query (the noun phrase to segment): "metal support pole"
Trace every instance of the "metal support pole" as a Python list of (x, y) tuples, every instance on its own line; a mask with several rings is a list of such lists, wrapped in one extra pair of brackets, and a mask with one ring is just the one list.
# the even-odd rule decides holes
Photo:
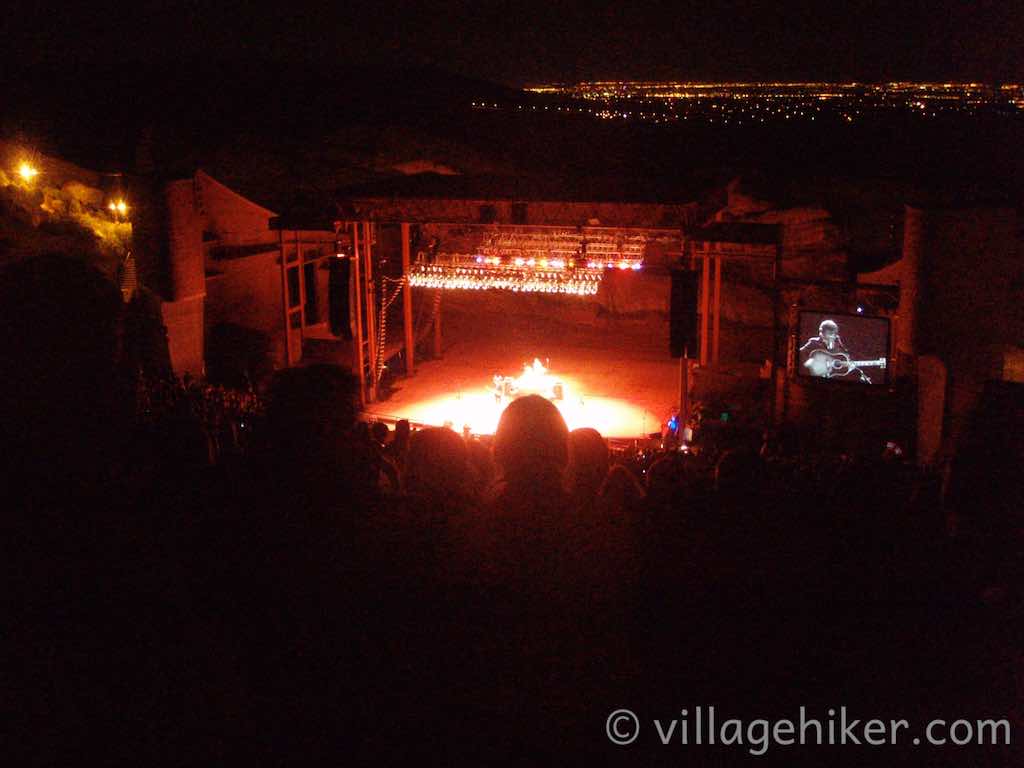
[(377, 385), (377, 354), (375, 290), (373, 274), (371, 238), (372, 239), (371, 222), (367, 221), (362, 223), (363, 229), (363, 241), (365, 260), (366, 314), (369, 378), (368, 394), (370, 402), (376, 401)]
[(415, 345), (413, 317), (412, 297), (410, 279), (411, 263), (410, 250), (410, 223), (401, 223), (402, 252), (402, 273), (405, 280), (403, 288), (403, 325), (405, 341), (406, 361), (406, 374), (410, 376), (414, 373), (415, 359), (414, 361)]
[(680, 408), (678, 419), (680, 438), (682, 438), (685, 428), (689, 421), (690, 415), (689, 385), (690, 365), (690, 360), (688, 357), (688, 346), (684, 348), (683, 356), (680, 359), (680, 392), (679, 396)]
[(712, 344), (711, 361), (713, 366), (719, 366), (720, 332), (721, 285), (721, 267), (722, 261), (721, 257), (716, 255), (714, 259), (714, 280), (712, 320), (713, 324), (712, 333)]
[(772, 404), (771, 423), (773, 427), (778, 427), (782, 421), (784, 413), (785, 383), (784, 375), (785, 367), (780, 365), (780, 344), (781, 334), (779, 306), (781, 299), (779, 288), (779, 279), (781, 275), (781, 244), (776, 242), (771, 274), (772, 283), (773, 321), (773, 339), (771, 376), (770, 383), (772, 387)]
[(441, 303), (442, 289), (439, 288), (435, 300), (436, 311), (434, 321), (433, 353), (435, 358), (440, 358), (442, 354), (441, 316)]
[(281, 267), (281, 295), (285, 344), (285, 361), (287, 366), (292, 366), (292, 351), (289, 310), (289, 304), (287, 284), (287, 262), (285, 250), (284, 231), (279, 229), (279, 244)]
[(364, 349), (364, 331), (362, 307), (363, 299), (363, 289), (361, 277), (362, 271), (360, 263), (362, 259), (359, 226), (359, 222), (351, 222), (352, 242), (352, 259), (355, 305), (356, 334), (355, 338), (356, 352), (356, 364), (360, 385), (359, 389), (361, 405), (365, 407), (367, 401), (366, 396), (366, 383)]
[(705, 250), (702, 259), (701, 303), (700, 342), (699, 359), (701, 366), (707, 366), (709, 357), (708, 333), (709, 327), (709, 306), (710, 272), (709, 255)]

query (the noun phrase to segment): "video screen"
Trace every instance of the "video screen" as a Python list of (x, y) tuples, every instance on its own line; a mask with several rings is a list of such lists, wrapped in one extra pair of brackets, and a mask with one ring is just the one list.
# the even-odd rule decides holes
[(824, 380), (877, 385), (886, 383), (889, 360), (889, 319), (880, 317), (872, 317), (853, 314), (805, 311), (799, 314), (796, 368), (798, 376)]

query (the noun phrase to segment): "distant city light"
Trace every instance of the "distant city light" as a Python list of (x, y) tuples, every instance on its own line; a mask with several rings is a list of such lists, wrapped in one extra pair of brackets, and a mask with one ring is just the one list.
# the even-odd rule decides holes
[[(773, 121), (822, 121), (830, 118), (847, 124), (869, 119), (909, 113), (920, 119), (934, 119), (944, 115), (1017, 114), (1024, 106), (1024, 83), (1001, 84), (997, 87), (982, 83), (943, 83), (898, 81), (884, 83), (770, 82), (724, 82), (590, 81), (567, 85), (539, 85), (526, 88), (523, 92), (566, 101), (551, 107), (557, 111), (588, 115), (599, 120), (621, 120), (668, 124), (690, 120), (717, 125), (736, 126)], [(549, 109), (547, 105), (523, 104), (513, 97), (508, 103), (480, 105), (491, 109), (526, 110), (535, 111)]]

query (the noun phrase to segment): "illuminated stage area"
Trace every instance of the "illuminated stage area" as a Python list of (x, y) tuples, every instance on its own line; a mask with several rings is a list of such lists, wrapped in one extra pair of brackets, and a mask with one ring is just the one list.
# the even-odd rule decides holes
[[(562, 413), (570, 430), (590, 426), (608, 438), (633, 439), (660, 431), (677, 398), (677, 363), (663, 355), (623, 361), (621, 349), (571, 347), (545, 350), (524, 344), (492, 345), (480, 340), (463, 340), (446, 349), (444, 358), (418, 364), (415, 376), (398, 381), (398, 387), (388, 400), (367, 407), (367, 416), (389, 420), (407, 419), (415, 425), (448, 426), (460, 432), (467, 427), (475, 435), (493, 435), (502, 412), (514, 396), (534, 393), (549, 396)], [(547, 364), (546, 380), (539, 384), (532, 380), (534, 357)], [(501, 393), (499, 377), (515, 378), (520, 386)], [(554, 393), (551, 384), (561, 385)]]

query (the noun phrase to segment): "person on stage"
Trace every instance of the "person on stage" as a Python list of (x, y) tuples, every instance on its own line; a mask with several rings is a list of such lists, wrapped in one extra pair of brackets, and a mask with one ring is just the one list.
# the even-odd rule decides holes
[(812, 337), (800, 347), (799, 351), (804, 365), (814, 377), (831, 378), (834, 374), (843, 375), (856, 371), (862, 382), (870, 384), (870, 380), (863, 371), (855, 366), (843, 364), (843, 360), (849, 361), (850, 353), (839, 335), (839, 326), (834, 320), (826, 319), (820, 323), (818, 336)]

